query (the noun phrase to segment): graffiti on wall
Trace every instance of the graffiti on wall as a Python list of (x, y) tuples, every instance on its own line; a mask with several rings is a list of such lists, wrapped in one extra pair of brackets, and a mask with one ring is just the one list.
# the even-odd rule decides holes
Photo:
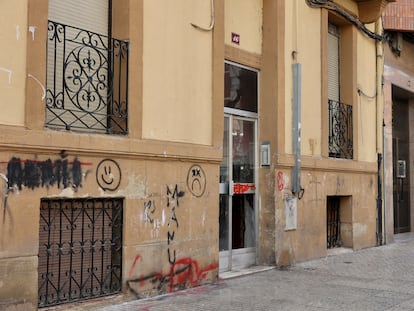
[(32, 159), (27, 159), (23, 160), (17, 157), (12, 157), (7, 163), (7, 188), (12, 191), (16, 187), (21, 190), (25, 187), (31, 189), (42, 187), (46, 187), (46, 188), (54, 186), (66, 188), (70, 186), (76, 190), (77, 189), (82, 186), (83, 178), (89, 173), (82, 174), (82, 167), (92, 165), (92, 163), (81, 162), (76, 156), (72, 161), (69, 161), (67, 156), (63, 151), (59, 158), (54, 160), (48, 159), (43, 161)]
[(111, 159), (103, 159), (98, 165), (96, 171), (96, 179), (99, 186), (104, 190), (113, 191), (117, 190), (121, 182), (122, 175), (121, 170), (119, 164), (115, 161)]
[[(218, 264), (214, 263), (201, 268), (196, 260), (189, 257), (179, 258), (177, 247), (175, 243), (180, 225), (179, 218), (177, 214), (181, 199), (186, 193), (180, 190), (179, 185), (171, 186), (167, 185), (165, 194), (166, 202), (166, 207), (168, 211), (168, 218), (167, 223), (168, 227), (167, 236), (167, 259), (170, 266), (168, 273), (154, 272), (146, 274), (140, 274), (136, 272), (139, 261), (144, 260), (140, 254), (136, 256), (131, 266), (127, 283), (128, 289), (138, 297), (140, 297), (140, 289), (151, 290), (155, 290), (159, 293), (170, 292), (177, 290), (200, 285), (202, 281), (207, 278), (208, 273), (217, 270)], [(205, 175), (200, 166), (192, 166), (188, 172), (187, 185), (191, 193), (195, 196), (199, 196), (203, 195), (205, 188)], [(144, 203), (144, 219), (146, 223), (155, 224), (157, 220), (154, 216), (156, 209), (155, 200), (149, 200)]]
[(155, 200), (150, 200), (145, 202), (144, 203), (144, 221), (148, 223), (153, 224), (154, 222), (154, 214), (156, 210)]
[(283, 172), (279, 171), (277, 174), (277, 183), (278, 191), (282, 191), (283, 190), (285, 185)]
[(206, 188), (207, 180), (204, 171), (200, 165), (194, 165), (190, 167), (190, 168), (187, 175), (187, 186), (191, 194), (195, 196), (195, 197), (199, 197), (203, 196), (204, 193)]
[(173, 245), (173, 243), (176, 231), (178, 229), (179, 225), (178, 219), (176, 214), (176, 210), (179, 205), (179, 199), (184, 196), (184, 192), (178, 190), (178, 185), (175, 185), (172, 191), (168, 185), (167, 186), (166, 192), (167, 196), (167, 207), (170, 211), (170, 214), (168, 222), (168, 228), (167, 237), (168, 247), (167, 251), (168, 255), (168, 260), (171, 265), (174, 265), (176, 261), (176, 251)]
[(159, 236), (160, 230), (163, 225), (164, 227), (165, 221), (165, 213), (163, 209), (162, 212), (162, 218), (158, 218), (156, 215), (157, 209), (156, 199), (151, 199), (149, 200), (144, 202), (143, 206), (144, 208), (144, 212), (143, 214), (145, 223), (150, 225), (151, 231), (151, 237), (154, 238), (158, 238)]
[(130, 270), (130, 279), (126, 281), (129, 290), (133, 293), (140, 299), (140, 293), (139, 288), (145, 288), (149, 287), (155, 290), (159, 293), (172, 292), (179, 289), (183, 289), (189, 287), (194, 287), (200, 285), (202, 281), (206, 279), (209, 272), (212, 272), (218, 268), (218, 264), (214, 263), (201, 268), (199, 266), (197, 261), (189, 257), (176, 260), (175, 263), (170, 266), (169, 272), (164, 274), (159, 272), (155, 272), (133, 278), (132, 276), (136, 267), (138, 260), (142, 260), (141, 256), (137, 254)]

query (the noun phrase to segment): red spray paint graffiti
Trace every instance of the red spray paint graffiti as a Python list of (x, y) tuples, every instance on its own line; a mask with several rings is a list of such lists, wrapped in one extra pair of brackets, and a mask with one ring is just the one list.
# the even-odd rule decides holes
[(201, 268), (199, 266), (197, 261), (191, 258), (184, 258), (177, 260), (170, 267), (169, 273), (164, 274), (157, 272), (151, 273), (147, 275), (141, 275), (135, 278), (131, 277), (133, 272), (136, 267), (137, 261), (143, 257), (137, 255), (134, 260), (129, 273), (131, 279), (127, 280), (127, 287), (139, 298), (139, 294), (138, 287), (143, 287), (149, 283), (151, 284), (151, 288), (156, 290), (160, 293), (167, 292), (171, 292), (189, 287), (195, 287), (201, 285), (202, 281), (206, 279), (209, 273), (218, 269), (218, 263), (214, 263)]
[(233, 187), (233, 192), (236, 194), (255, 193), (253, 192), (256, 190), (256, 186), (254, 185), (249, 184), (235, 183)]
[(277, 174), (277, 182), (278, 190), (281, 191), (283, 190), (284, 186), (284, 179), (283, 172), (279, 171)]

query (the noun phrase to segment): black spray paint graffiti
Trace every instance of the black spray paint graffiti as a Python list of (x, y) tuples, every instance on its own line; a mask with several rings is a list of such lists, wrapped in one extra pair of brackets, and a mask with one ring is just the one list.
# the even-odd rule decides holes
[(7, 165), (7, 177), (8, 189), (11, 190), (16, 186), (20, 191), (24, 186), (30, 189), (34, 189), (40, 187), (49, 187), (57, 185), (58, 188), (62, 187), (65, 188), (72, 186), (75, 190), (82, 186), (82, 166), (92, 165), (92, 163), (88, 163), (80, 162), (76, 157), (72, 162), (68, 161), (66, 154), (62, 153), (61, 158), (53, 161), (49, 159), (43, 161), (35, 160), (22, 160), (16, 157), (11, 158)]
[(206, 176), (204, 172), (204, 171), (200, 165), (194, 165), (190, 167), (190, 168), (187, 175), (187, 186), (189, 190), (195, 197), (202, 197), (205, 191), (207, 182), (206, 180)]
[(117, 190), (121, 182), (122, 175), (121, 174), (121, 170), (119, 164), (115, 161), (111, 159), (103, 159), (98, 165), (96, 171), (96, 179), (99, 186), (104, 190), (113, 191)]
[[(176, 229), (178, 229), (179, 225), (178, 219), (176, 213), (176, 209), (179, 205), (179, 199), (184, 196), (184, 192), (178, 190), (178, 185), (175, 185), (173, 192), (167, 185), (167, 206), (170, 210), (170, 216), (168, 222), (168, 230), (167, 234), (168, 248), (167, 250), (168, 254), (168, 260), (171, 265), (175, 264), (176, 260), (176, 250), (172, 246), (175, 235)], [(173, 259), (172, 257), (173, 254)]]

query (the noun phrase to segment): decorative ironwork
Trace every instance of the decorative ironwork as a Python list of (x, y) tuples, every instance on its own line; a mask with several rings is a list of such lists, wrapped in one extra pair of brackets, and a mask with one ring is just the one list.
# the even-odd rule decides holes
[(38, 283), (39, 307), (50, 306), (114, 294), (121, 291), (122, 238), (123, 200), (119, 198), (88, 198), (86, 199), (42, 199), (40, 210), (39, 255), (39, 279)]
[(328, 197), (327, 200), (327, 248), (332, 248), (337, 247), (342, 245), (340, 238), (340, 197)]
[(353, 127), (352, 106), (338, 102), (333, 100), (328, 100), (329, 110), (329, 156), (338, 158), (353, 159)]
[(127, 103), (128, 93), (128, 52), (129, 46), (128, 42), (115, 39), (89, 31), (58, 23), (49, 20), (48, 27), (47, 73), (46, 108), (46, 126), (51, 128), (71, 130), (86, 131), (114, 134), (127, 134), (128, 107)]

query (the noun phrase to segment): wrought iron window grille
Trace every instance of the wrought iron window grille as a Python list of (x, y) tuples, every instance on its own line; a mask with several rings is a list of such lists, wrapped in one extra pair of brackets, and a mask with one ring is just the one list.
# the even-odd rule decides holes
[(128, 134), (128, 70), (129, 42), (115, 39), (86, 30), (51, 21), (48, 21), (47, 57), (46, 115), (46, 127), (57, 129), (113, 134)]
[(123, 198), (86, 198), (84, 199), (42, 199), (40, 209), (39, 251), (38, 292), (38, 307), (44, 307), (51, 306), (115, 294), (121, 291), (122, 279), (122, 236)]
[(336, 247), (342, 246), (342, 243), (340, 239), (340, 197), (328, 197), (327, 200), (327, 247), (328, 249)]
[(353, 125), (352, 106), (347, 104), (342, 103), (334, 100), (328, 100), (329, 112), (329, 157), (349, 159), (353, 159)]

